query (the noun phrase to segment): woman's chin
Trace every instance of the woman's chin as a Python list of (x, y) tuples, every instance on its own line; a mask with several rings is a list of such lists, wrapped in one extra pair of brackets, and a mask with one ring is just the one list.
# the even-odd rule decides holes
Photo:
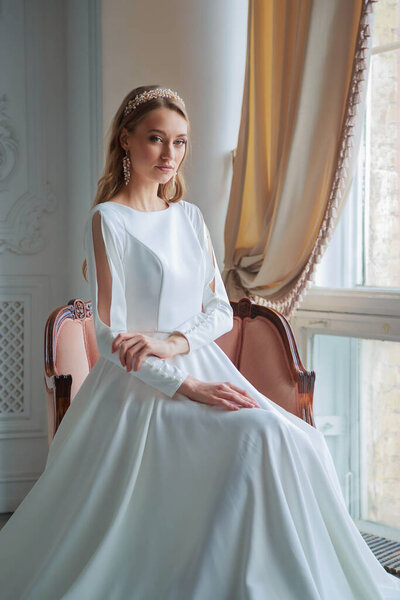
[(161, 173), (156, 179), (156, 181), (160, 184), (167, 184), (172, 178), (170, 174), (163, 174)]

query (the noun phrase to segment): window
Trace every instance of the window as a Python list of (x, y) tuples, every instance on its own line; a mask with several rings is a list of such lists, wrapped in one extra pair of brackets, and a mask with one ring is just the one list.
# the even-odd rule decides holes
[(316, 371), (314, 411), (317, 428), (324, 432), (335, 463), (349, 510), (361, 530), (400, 540), (400, 0), (382, 0), (376, 4), (364, 124), (355, 174), (349, 195), (330, 243), (316, 271), (315, 282), (291, 321), (308, 368)]

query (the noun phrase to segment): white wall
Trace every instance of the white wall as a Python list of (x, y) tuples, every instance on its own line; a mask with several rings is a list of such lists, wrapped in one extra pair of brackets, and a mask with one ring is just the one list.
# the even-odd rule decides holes
[(83, 226), (94, 197), (102, 156), (101, 18), (101, 0), (0, 0), (0, 69), (1, 75), (0, 106), (2, 159), (0, 163), (0, 336), (2, 340), (3, 358), (0, 379), (0, 513), (14, 510), (43, 471), (48, 452), (46, 404), (45, 400), (43, 346), (46, 320), (53, 310), (73, 298), (88, 298), (88, 287), (81, 274), (83, 257)]
[(81, 269), (84, 258), (83, 239), (84, 225), (95, 195), (98, 181), (102, 168), (102, 154), (101, 149), (102, 127), (101, 42), (101, 0), (64, 0), (66, 9), (64, 26), (66, 31), (65, 74), (67, 93), (67, 109), (64, 117), (67, 129), (66, 147), (67, 151), (67, 180), (68, 212), (64, 221), (68, 233), (67, 244), (67, 264), (66, 275), (68, 283), (68, 293), (65, 302), (73, 298), (87, 299), (89, 291), (88, 285), (83, 278)]
[(11, 0), (0, 3), (0, 71), (1, 75), (0, 130), (0, 320), (1, 355), (0, 388), (0, 512), (14, 510), (42, 472), (48, 452), (46, 411), (43, 375), (43, 343), (45, 323), (51, 311), (66, 301), (68, 286), (63, 272), (67, 262), (68, 234), (64, 226), (68, 213), (67, 174), (67, 129), (65, 116), (68, 105), (65, 75), (66, 34), (64, 25), (66, 12), (64, 0)]
[(175, 89), (184, 99), (191, 123), (192, 135), (192, 153), (186, 159), (184, 171), (188, 188), (185, 199), (200, 206), (210, 230), (218, 262), (221, 269), (224, 256), (223, 231), (232, 173), (231, 151), (237, 143), (243, 88), (246, 46), (248, 1), (241, 0), (102, 0), (103, 108), (103, 129), (106, 134), (113, 115), (127, 92), (140, 85), (156, 84)]

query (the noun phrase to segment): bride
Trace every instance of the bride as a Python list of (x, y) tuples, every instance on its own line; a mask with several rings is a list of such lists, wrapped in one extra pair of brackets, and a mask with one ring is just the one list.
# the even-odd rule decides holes
[(124, 98), (112, 121), (106, 164), (84, 230), (85, 257), (83, 272), (89, 283), (99, 357), (71, 404), (51, 444), (44, 472), (0, 532), (0, 595), (2, 600), (359, 600), (400, 599), (400, 580), (388, 574), (368, 547), (349, 514), (323, 433), (262, 395), (236, 368), (214, 340), (233, 327), (232, 309), (221, 278), (209, 233), (200, 208), (183, 198), (185, 190), (182, 172), (190, 135), (188, 114), (182, 97), (168, 87), (148, 86), (134, 89)]

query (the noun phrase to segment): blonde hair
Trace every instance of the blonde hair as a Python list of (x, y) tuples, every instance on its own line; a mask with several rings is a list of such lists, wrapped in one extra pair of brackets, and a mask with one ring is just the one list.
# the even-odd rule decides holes
[[(173, 98), (159, 97), (149, 100), (139, 105), (125, 117), (123, 113), (128, 102), (138, 94), (161, 87), (157, 85), (136, 87), (124, 97), (111, 123), (109, 133), (109, 141), (104, 170), (102, 175), (98, 181), (96, 195), (90, 210), (98, 204), (108, 201), (117, 194), (124, 185), (123, 166), (122, 160), (124, 156), (124, 151), (119, 140), (121, 132), (124, 127), (131, 133), (150, 111), (161, 107), (165, 107), (175, 111), (185, 118), (189, 127), (189, 120), (185, 109), (181, 103)], [(183, 176), (179, 168), (175, 181), (175, 187), (171, 179), (165, 184), (159, 184), (157, 196), (169, 202), (177, 202), (183, 198), (186, 188)], [(87, 263), (85, 258), (82, 267), (83, 278), (87, 281)], [(188, 152), (188, 144), (186, 144), (185, 153), (180, 166), (182, 166)], [(170, 195), (173, 187), (174, 193)]]

